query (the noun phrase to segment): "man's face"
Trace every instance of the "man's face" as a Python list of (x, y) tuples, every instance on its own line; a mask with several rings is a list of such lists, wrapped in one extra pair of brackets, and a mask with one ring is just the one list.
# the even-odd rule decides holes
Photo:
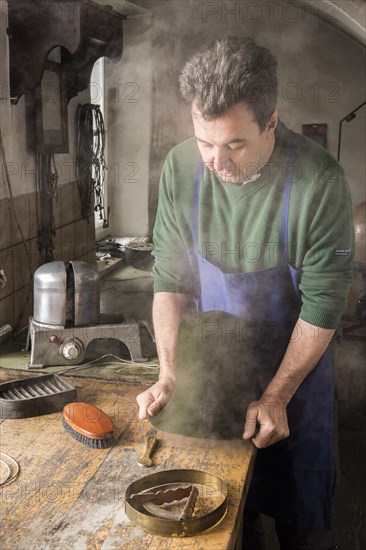
[(219, 117), (208, 121), (202, 118), (200, 111), (192, 104), (192, 116), (195, 134), (200, 152), (204, 162), (210, 170), (214, 170), (221, 179), (227, 183), (240, 184), (252, 178), (264, 165), (268, 160), (272, 152), (274, 144), (274, 132), (279, 118), (276, 110), (262, 133), (251, 111), (244, 102), (235, 105)]

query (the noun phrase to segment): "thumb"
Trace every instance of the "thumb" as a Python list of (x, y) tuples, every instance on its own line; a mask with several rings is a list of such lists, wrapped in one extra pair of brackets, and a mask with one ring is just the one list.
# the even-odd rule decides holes
[(246, 419), (244, 427), (243, 439), (249, 439), (253, 437), (256, 431), (257, 420), (258, 412), (256, 405), (249, 405), (246, 416)]
[(150, 416), (155, 416), (167, 403), (169, 398), (167, 394), (165, 392), (161, 392), (159, 396), (148, 406), (147, 411)]
[(163, 405), (160, 399), (156, 399), (147, 409), (147, 412), (149, 416), (154, 416), (159, 412)]
[(154, 397), (145, 392), (143, 393), (138, 395), (136, 399), (137, 402), (139, 406), (139, 413), (138, 415), (140, 420), (147, 420), (148, 418), (148, 410), (151, 405), (154, 401)]

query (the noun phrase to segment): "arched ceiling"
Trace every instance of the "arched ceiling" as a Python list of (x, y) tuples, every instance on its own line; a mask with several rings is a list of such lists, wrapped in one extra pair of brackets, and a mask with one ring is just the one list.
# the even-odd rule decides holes
[(365, 0), (323, 0), (319, 1), (309, 0), (297, 0), (300, 6), (305, 10), (313, 12), (316, 9), (320, 17), (326, 22), (338, 28), (362, 44), (366, 46), (366, 4)]

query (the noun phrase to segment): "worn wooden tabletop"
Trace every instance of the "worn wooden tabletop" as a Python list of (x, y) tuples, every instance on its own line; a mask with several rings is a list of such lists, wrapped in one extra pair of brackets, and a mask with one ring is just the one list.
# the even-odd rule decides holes
[[(240, 441), (226, 441), (204, 440), (158, 432), (159, 443), (154, 456), (154, 467), (143, 469), (137, 465), (137, 457), (143, 448), (146, 435), (151, 427), (149, 423), (138, 420), (135, 397), (141, 390), (141, 386), (115, 382), (67, 377), (67, 380), (77, 388), (79, 400), (93, 404), (104, 410), (112, 419), (115, 425), (116, 445), (110, 449), (91, 449), (76, 441), (61, 426), (61, 413), (25, 419), (1, 420), (1, 450), (20, 462), (21, 473), (16, 481), (2, 488), (1, 501), (1, 547), (5, 550), (26, 550), (95, 549), (168, 550), (194, 549), (221, 550), (234, 548), (254, 457), (254, 450), (251, 443)], [(190, 468), (202, 470), (218, 475), (229, 485), (228, 510), (222, 522), (200, 535), (186, 538), (163, 537), (148, 533), (130, 522), (124, 511), (124, 497), (127, 486), (133, 481), (149, 473), (176, 468)], [(25, 372), (0, 370), (0, 382), (26, 376)]]

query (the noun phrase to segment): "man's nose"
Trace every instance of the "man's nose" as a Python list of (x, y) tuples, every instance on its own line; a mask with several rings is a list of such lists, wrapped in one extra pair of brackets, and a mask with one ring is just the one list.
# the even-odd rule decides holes
[(224, 170), (229, 163), (229, 156), (228, 152), (222, 149), (223, 148), (215, 147), (213, 153), (213, 158), (214, 168), (219, 171)]

